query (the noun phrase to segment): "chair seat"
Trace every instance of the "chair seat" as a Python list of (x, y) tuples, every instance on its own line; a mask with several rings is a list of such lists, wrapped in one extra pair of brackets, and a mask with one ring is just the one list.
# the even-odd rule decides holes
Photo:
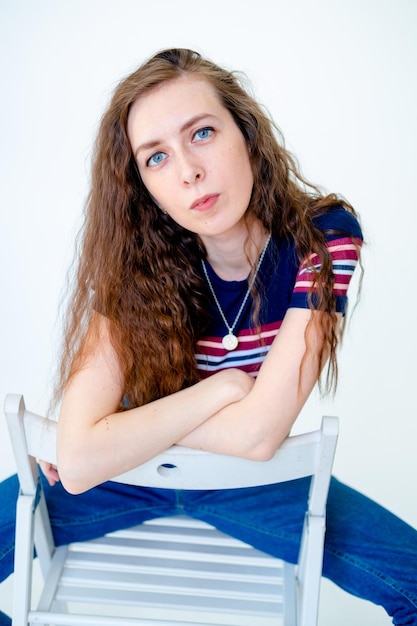
[[(67, 603), (71, 611), (86, 620), (90, 605), (94, 605), (94, 612), (97, 617), (97, 607), (101, 607), (101, 615), (120, 617), (120, 607), (125, 607), (127, 615), (136, 620), (145, 619), (136, 623), (165, 615), (173, 622), (176, 612), (180, 623), (195, 624), (196, 613), (203, 624), (233, 624), (240, 626), (244, 623), (260, 625), (281, 624), (283, 609), (284, 574), (282, 562), (222, 533), (206, 523), (183, 516), (155, 519), (124, 531), (118, 531), (88, 542), (76, 543), (60, 548), (56, 552), (44, 593), (39, 604), (39, 611), (49, 611), (54, 600)], [(224, 613), (230, 614), (230, 621), (224, 621)]]

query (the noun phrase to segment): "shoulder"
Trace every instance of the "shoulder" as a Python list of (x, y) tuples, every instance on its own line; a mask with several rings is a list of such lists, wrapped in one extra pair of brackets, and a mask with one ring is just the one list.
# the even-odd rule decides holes
[(340, 205), (338, 205), (331, 208), (326, 212), (314, 217), (313, 220), (314, 225), (325, 234), (327, 239), (330, 240), (341, 236), (346, 237), (350, 237), (361, 240), (363, 239), (363, 233), (357, 217), (352, 213)]

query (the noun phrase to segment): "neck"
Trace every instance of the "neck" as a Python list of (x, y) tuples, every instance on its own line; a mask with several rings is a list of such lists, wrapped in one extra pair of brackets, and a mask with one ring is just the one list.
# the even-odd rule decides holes
[(220, 278), (231, 281), (234, 280), (238, 281), (246, 279), (255, 265), (267, 239), (267, 234), (263, 226), (260, 222), (254, 222), (249, 229), (246, 227), (241, 229), (232, 235), (229, 234), (222, 239), (218, 238), (202, 237), (207, 253), (207, 259), (213, 269)]

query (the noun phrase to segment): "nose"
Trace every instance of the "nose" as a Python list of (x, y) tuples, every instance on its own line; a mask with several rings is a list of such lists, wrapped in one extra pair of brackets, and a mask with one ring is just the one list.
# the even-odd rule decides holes
[(200, 182), (204, 177), (204, 167), (200, 160), (197, 156), (189, 152), (185, 152), (180, 156), (179, 163), (179, 173), (181, 181), (184, 185), (191, 185), (196, 182)]

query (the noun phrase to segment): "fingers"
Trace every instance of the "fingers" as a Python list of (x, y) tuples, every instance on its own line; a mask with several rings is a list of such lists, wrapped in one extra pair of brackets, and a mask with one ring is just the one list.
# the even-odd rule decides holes
[(56, 467), (49, 463), (43, 461), (39, 461), (39, 464), (50, 486), (54, 486), (60, 480), (58, 472)]

